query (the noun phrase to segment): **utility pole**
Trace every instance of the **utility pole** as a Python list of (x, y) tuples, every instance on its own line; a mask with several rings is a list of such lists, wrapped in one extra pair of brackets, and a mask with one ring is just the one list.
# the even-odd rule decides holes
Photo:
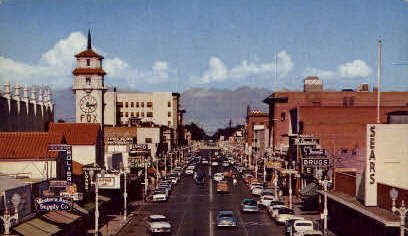
[(379, 125), (380, 121), (380, 97), (381, 91), (380, 93), (381, 79), (381, 73), (382, 55), (382, 41), (380, 38), (377, 42), (378, 56), (378, 60), (377, 81), (377, 122)]

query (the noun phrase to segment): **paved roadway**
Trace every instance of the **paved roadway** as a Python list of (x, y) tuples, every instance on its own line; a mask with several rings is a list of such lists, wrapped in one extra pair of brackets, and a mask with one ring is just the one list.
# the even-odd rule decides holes
[[(239, 179), (239, 185), (231, 189), (232, 191), (227, 194), (217, 194), (215, 190), (215, 185), (208, 177), (205, 184), (200, 186), (195, 184), (191, 176), (184, 175), (179, 183), (173, 190), (168, 201), (161, 203), (146, 203), (131, 221), (129, 224), (124, 227), (118, 235), (148, 235), (145, 228), (143, 218), (151, 214), (162, 214), (168, 217), (172, 225), (172, 235), (204, 235), (208, 236), (231, 235), (254, 235), (258, 236), (265, 235), (284, 235), (284, 227), (276, 225), (265, 212), (253, 213), (240, 213), (240, 203), (244, 197), (252, 197), (245, 185)], [(234, 229), (220, 229), (216, 227), (215, 218), (218, 211), (224, 209), (232, 209), (238, 220), (238, 227)], [(211, 173), (217, 171), (223, 167), (212, 168), (206, 165), (199, 166), (207, 173), (207, 178), (210, 171)], [(231, 180), (229, 185), (232, 187)]]

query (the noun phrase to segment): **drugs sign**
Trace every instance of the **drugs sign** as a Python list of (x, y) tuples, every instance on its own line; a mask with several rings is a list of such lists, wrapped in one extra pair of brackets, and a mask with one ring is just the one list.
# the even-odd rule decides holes
[(329, 158), (303, 158), (302, 161), (302, 165), (305, 167), (325, 167), (329, 166)]

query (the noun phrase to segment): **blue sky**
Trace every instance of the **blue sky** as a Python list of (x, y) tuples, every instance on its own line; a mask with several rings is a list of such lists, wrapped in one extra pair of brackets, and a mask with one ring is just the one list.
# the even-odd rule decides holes
[[(327, 88), (355, 88), (360, 82), (367, 82), (372, 86), (376, 83), (377, 71), (377, 58), (376, 41), (379, 36), (383, 39), (383, 90), (408, 90), (408, 65), (393, 66), (392, 62), (408, 62), (408, 2), (403, 0), (309, 1), (242, 1), (238, 0), (230, 1), (170, 1), (106, 1), (102, 0), (84, 1), (67, 0), (53, 1), (0, 0), (0, 82), (7, 80), (29, 85), (48, 85), (56, 89), (72, 86), (72, 70), (75, 64), (73, 55), (85, 48), (85, 37), (88, 28), (92, 28), (94, 49), (105, 56), (104, 67), (107, 72), (106, 84), (124, 89), (155, 91), (182, 91), (191, 87), (236, 88), (242, 86), (264, 87), (270, 89), (301, 89), (302, 79), (308, 75), (320, 75)], [(274, 83), (276, 63), (278, 80)]]

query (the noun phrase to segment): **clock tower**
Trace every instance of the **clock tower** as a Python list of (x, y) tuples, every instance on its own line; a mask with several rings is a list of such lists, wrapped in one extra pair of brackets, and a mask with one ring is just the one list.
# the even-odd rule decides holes
[(76, 55), (77, 65), (73, 72), (74, 78), (73, 91), (75, 95), (76, 103), (76, 123), (100, 123), (103, 127), (104, 121), (104, 94), (106, 90), (104, 83), (105, 72), (102, 68), (102, 63), (103, 57), (92, 50), (90, 30), (88, 33), (87, 49)]

